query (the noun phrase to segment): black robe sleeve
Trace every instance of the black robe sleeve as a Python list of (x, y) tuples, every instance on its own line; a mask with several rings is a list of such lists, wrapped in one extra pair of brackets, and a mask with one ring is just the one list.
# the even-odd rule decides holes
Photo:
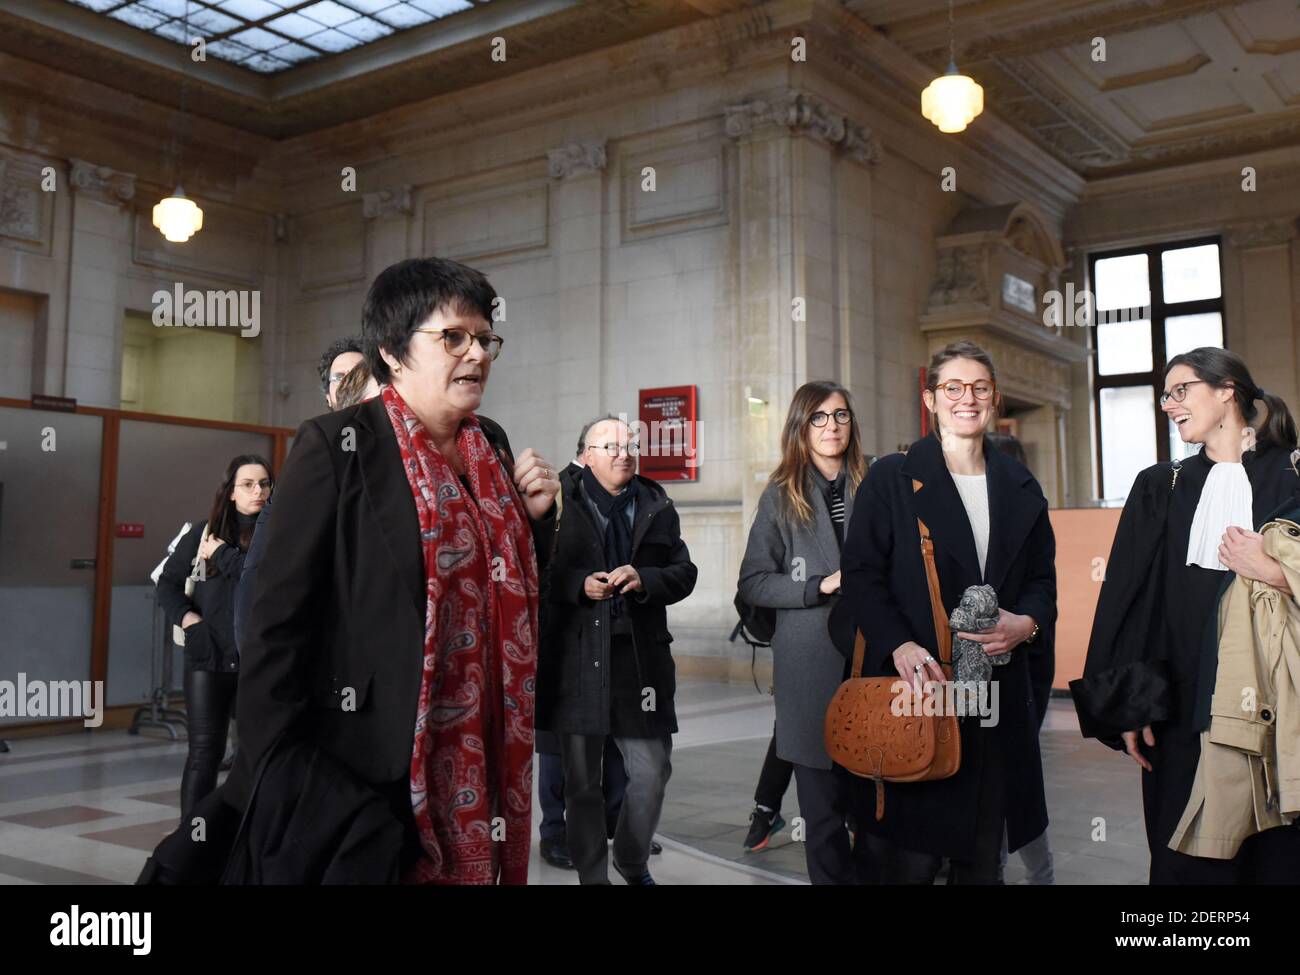
[(1069, 683), (1084, 738), (1093, 736), (1114, 749), (1123, 748), (1121, 734), (1172, 717), (1173, 703), (1165, 656), (1163, 608), (1164, 570), (1163, 545), (1172, 474), (1170, 464), (1158, 464), (1140, 473), (1123, 509), (1101, 588), (1082, 678)]

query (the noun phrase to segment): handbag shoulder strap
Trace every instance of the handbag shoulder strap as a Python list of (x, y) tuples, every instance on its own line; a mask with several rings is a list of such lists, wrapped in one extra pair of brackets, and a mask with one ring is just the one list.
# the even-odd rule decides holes
[[(951, 668), (952, 662), (951, 633), (943, 606), (941, 592), (934, 560), (934, 546), (930, 531), (922, 519), (918, 515), (917, 520), (920, 538), (920, 545), (925, 567), (930, 601), (938, 648), (940, 664), (945, 668)], [(914, 493), (918, 492), (924, 484), (913, 478), (912, 483)]]
[[(930, 601), (941, 665), (951, 669), (951, 632), (948, 625), (947, 615), (944, 611), (934, 558), (934, 547), (930, 532), (923, 520), (918, 516), (917, 521)], [(855, 643), (850, 677), (857, 678), (861, 676), (865, 650), (865, 639), (860, 629), (855, 627)], [(918, 492), (924, 484), (918, 480), (912, 479), (913, 493)]]

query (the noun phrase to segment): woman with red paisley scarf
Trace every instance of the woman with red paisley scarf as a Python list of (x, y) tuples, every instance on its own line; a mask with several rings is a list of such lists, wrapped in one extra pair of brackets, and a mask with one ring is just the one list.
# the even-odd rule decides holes
[(475, 414), (503, 339), (491, 330), (495, 292), (481, 273), (452, 261), (425, 257), (401, 262), (383, 271), (368, 290), (361, 334), (367, 363), (380, 385), (380, 396), (302, 424), (284, 471), (278, 512), (270, 530), (245, 637), (239, 718), (245, 735), (238, 762), (226, 786), (227, 800), (238, 806), (252, 788), (258, 761), (284, 736), (304, 737), (386, 797), (407, 831), (398, 874), (404, 882), (448, 884), (525, 884), (530, 840), (535, 677), (538, 636), (539, 552), (544, 556), (555, 527), (557, 480), (553, 466), (529, 448), (514, 460), (500, 426)]

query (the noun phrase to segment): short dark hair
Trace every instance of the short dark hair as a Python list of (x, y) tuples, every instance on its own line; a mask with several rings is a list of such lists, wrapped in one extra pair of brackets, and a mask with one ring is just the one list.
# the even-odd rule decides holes
[(391, 372), (379, 352), (381, 347), (405, 364), (413, 330), (442, 308), (465, 314), (479, 314), (491, 325), (496, 292), (482, 273), (452, 260), (439, 258), (412, 258), (393, 264), (380, 273), (371, 285), (364, 302), (362, 317), (362, 347), (368, 366), (379, 383), (391, 383)]
[(330, 372), (333, 362), (338, 356), (350, 352), (363, 353), (361, 338), (357, 336), (346, 336), (334, 340), (323, 353), (318, 369), (323, 394), (328, 398)]

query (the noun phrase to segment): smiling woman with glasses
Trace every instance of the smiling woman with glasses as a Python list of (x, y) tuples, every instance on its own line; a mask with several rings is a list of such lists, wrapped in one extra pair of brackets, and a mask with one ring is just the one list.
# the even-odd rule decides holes
[[(1202, 732), (1210, 734), (1211, 708), (1218, 714), (1222, 701), (1210, 699), (1219, 651), (1216, 628), (1220, 593), (1230, 572), (1261, 584), (1255, 592), (1265, 599), (1270, 589), (1295, 603), (1279, 562), (1266, 553), (1260, 528), (1285, 506), (1300, 504), (1300, 483), (1292, 454), (1298, 442), (1295, 421), (1283, 399), (1258, 387), (1244, 360), (1233, 351), (1204, 346), (1173, 357), (1166, 366), (1159, 406), (1184, 443), (1201, 445), (1199, 452), (1179, 461), (1157, 463), (1139, 473), (1127, 497), (1100, 590), (1083, 676), (1069, 685), (1084, 735), (1125, 753), (1140, 769), (1151, 884), (1292, 883), (1300, 873), (1300, 831), (1280, 827), (1257, 833), (1223, 858), (1187, 853), (1181, 841), (1202, 751)], [(1248, 804), (1237, 810), (1242, 821), (1256, 821)]]
[[(843, 821), (844, 782), (837, 777), (821, 740), (826, 710), (840, 682), (844, 664), (828, 632), (829, 615), (840, 599), (840, 553), (855, 492), (867, 469), (848, 389), (828, 380), (802, 384), (792, 399), (781, 435), (781, 458), (759, 500), (740, 569), (737, 600), (761, 611), (771, 621), (776, 715), (774, 733), (760, 777), (744, 849), (760, 851), (784, 823), (779, 814), (785, 785), (771, 785), (795, 778), (800, 813), (807, 827), (804, 849), (810, 880), (815, 884), (851, 884), (856, 873), (854, 855)], [(858, 832), (864, 842), (857, 845), (859, 857), (865, 852), (865, 834)]]
[[(1000, 856), (1004, 839), (1012, 852), (1043, 836), (1047, 815), (1029, 658), (1051, 653), (1056, 615), (1055, 543), (1046, 498), (1029, 470), (986, 440), (999, 406), (993, 360), (979, 345), (959, 340), (936, 352), (929, 366), (921, 401), (932, 417), (933, 434), (874, 463), (857, 495), (843, 555), (843, 594), (854, 624), (864, 639), (863, 676), (897, 677), (924, 693), (953, 678), (994, 700), (992, 722), (967, 712), (959, 714), (960, 765), (952, 776), (923, 782), (880, 782), (854, 777), (850, 794), (860, 827), (876, 837), (884, 883), (931, 884), (947, 857), (950, 884), (1001, 884)], [(997, 603), (979, 631), (952, 634), (961, 651), (953, 666), (942, 660), (941, 629), (972, 587), (991, 587)], [(933, 547), (933, 573), (939, 591), (932, 596), (921, 548), (923, 531)], [(840, 641), (841, 652), (853, 655), (852, 641)]]
[[(503, 342), (491, 329), (495, 291), (482, 273), (448, 259), (418, 258), (393, 264), (374, 279), (362, 309), (361, 345), (378, 393), (302, 424), (285, 467), (241, 646), (240, 755), (226, 786), (227, 800), (239, 810), (249, 806), (260, 762), (282, 739), (340, 768), (363, 795), (379, 795), (395, 817), (401, 850), (380, 850), (365, 866), (369, 879), (444, 884), (525, 883), (529, 856), (534, 679), (538, 636), (539, 563), (555, 530), (557, 479), (552, 465), (530, 448), (514, 458), (504, 430), (477, 412)], [(504, 819), (506, 841), (485, 843), (498, 817)]]
[(235, 635), (234, 609), (237, 587), (258, 516), (269, 499), (274, 483), (270, 463), (256, 454), (233, 457), (214, 496), (208, 519), (197, 523), (176, 545), (159, 578), (156, 595), (169, 623), (182, 631), (185, 668), (184, 684), (188, 716), (188, 751), (181, 784), (182, 823), (187, 823), (197, 804), (213, 791), (226, 746), (227, 728), (234, 713), (239, 664)]

